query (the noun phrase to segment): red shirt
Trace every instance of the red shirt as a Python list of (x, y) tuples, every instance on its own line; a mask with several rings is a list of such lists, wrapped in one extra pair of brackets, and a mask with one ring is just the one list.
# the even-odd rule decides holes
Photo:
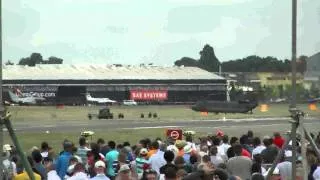
[(278, 148), (282, 148), (283, 145), (285, 140), (280, 136), (279, 137), (275, 137), (273, 140), (273, 144), (275, 144)]
[(242, 148), (242, 156), (245, 156), (250, 158), (251, 160), (251, 155), (246, 149)]

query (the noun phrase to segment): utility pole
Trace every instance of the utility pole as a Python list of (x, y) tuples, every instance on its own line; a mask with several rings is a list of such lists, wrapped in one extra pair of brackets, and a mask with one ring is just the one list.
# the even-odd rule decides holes
[[(0, 0), (0, 116), (1, 118), (4, 114), (4, 107), (2, 93), (3, 90), (2, 89), (2, 69), (2, 0)], [(2, 148), (4, 143), (3, 140), (3, 123), (4, 123), (1, 119), (0, 121), (0, 146), (1, 150), (0, 159), (0, 179), (2, 180), (3, 178), (4, 167), (3, 164), (3, 148)]]
[[(296, 112), (298, 112), (296, 105), (296, 39), (297, 13), (297, 0), (292, 0), (292, 96), (291, 105), (289, 109), (290, 113), (296, 114)], [(296, 178), (296, 171), (297, 167), (296, 166), (297, 154), (296, 141), (297, 143), (296, 135), (296, 131), (298, 123), (299, 122), (293, 122), (292, 125), (291, 135), (292, 143), (292, 178), (290, 179), (295, 180)], [(294, 121), (298, 121), (299, 117), (298, 119), (294, 119)]]

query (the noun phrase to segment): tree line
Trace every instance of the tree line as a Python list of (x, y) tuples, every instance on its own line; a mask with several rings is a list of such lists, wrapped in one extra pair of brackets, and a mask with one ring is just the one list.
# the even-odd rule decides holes
[[(54, 56), (50, 56), (47, 60), (44, 60), (42, 55), (39, 53), (32, 53), (29, 57), (25, 57), (21, 58), (17, 64), (19, 65), (23, 65), (34, 66), (37, 64), (61, 64), (63, 63), (63, 59)], [(4, 64), (9, 65), (13, 65), (15, 64), (11, 61), (9, 60)]]
[[(175, 65), (180, 66), (198, 67), (206, 70), (210, 72), (219, 72), (219, 66), (221, 66), (221, 70), (225, 72), (291, 72), (291, 60), (285, 59), (286, 60), (281, 60), (271, 56), (264, 57), (260, 57), (255, 55), (250, 56), (240, 59), (231, 60), (221, 63), (215, 55), (213, 47), (207, 44), (199, 54), (200, 54), (200, 59), (198, 60), (188, 57), (184, 57), (174, 62)], [(306, 61), (309, 56), (301, 55), (297, 60), (297, 72), (304, 73), (306, 70)]]

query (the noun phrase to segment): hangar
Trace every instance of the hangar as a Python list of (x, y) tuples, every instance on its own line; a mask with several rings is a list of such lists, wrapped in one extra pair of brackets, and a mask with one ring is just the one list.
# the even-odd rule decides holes
[[(161, 101), (167, 103), (179, 103), (194, 102), (202, 98), (209, 96), (216, 100), (226, 100), (226, 79), (213, 73), (194, 67), (182, 67), (172, 66), (168, 67), (158, 66), (130, 66), (108, 65), (69, 65), (65, 64), (61, 65), (53, 65), (41, 64), (34, 67), (18, 65), (8, 65), (3, 67), (3, 86), (18, 90), (25, 96), (33, 96), (44, 97), (53, 102), (60, 96), (68, 97), (88, 93), (95, 97), (107, 97), (114, 100), (121, 101), (129, 99), (133, 99), (137, 101)], [(64, 89), (64, 92), (59, 93), (59, 89)]]

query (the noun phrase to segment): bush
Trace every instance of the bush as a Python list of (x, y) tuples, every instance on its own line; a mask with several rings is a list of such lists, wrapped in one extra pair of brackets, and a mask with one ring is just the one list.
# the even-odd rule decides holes
[(144, 118), (144, 114), (142, 113), (141, 112), (140, 118)]
[(154, 113), (153, 116), (155, 118), (157, 118), (158, 117), (157, 113)]

